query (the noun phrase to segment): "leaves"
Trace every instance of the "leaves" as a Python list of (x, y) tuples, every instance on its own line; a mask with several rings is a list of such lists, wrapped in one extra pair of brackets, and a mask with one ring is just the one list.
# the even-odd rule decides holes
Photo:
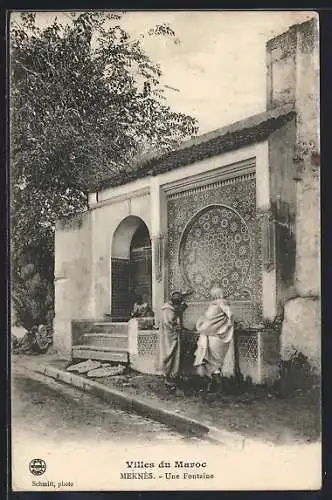
[[(13, 118), (13, 137), (24, 141), (25, 151), (29, 148), (29, 155), (38, 161), (36, 177), (47, 172), (58, 177), (75, 177), (75, 185), (87, 190), (94, 189), (101, 179), (130, 168), (130, 159), (144, 147), (173, 148), (184, 139), (195, 134), (197, 127), (195, 122), (191, 117), (171, 112), (169, 108), (160, 98), (164, 90), (159, 86), (160, 68), (147, 57), (137, 41), (132, 41), (128, 35), (118, 24), (105, 27), (105, 18), (99, 14), (84, 13), (74, 19), (73, 26), (60, 27), (57, 21), (37, 36), (25, 39), (23, 43), (18, 35), (14, 39), (12, 45)], [(92, 31), (98, 29), (97, 44), (91, 45)], [(19, 126), (24, 123), (29, 125), (23, 129)]]
[[(170, 150), (197, 132), (197, 123), (192, 117), (171, 111), (164, 98), (164, 89), (160, 84), (161, 68), (146, 55), (139, 41), (132, 38), (121, 26), (122, 13), (83, 12), (67, 14), (67, 22), (61, 23), (56, 18), (52, 24), (44, 28), (38, 27), (33, 13), (22, 13), (20, 20), (11, 25), (11, 210), (13, 265), (17, 274), (22, 256), (29, 255), (40, 270), (47, 261), (48, 279), (52, 279), (53, 245), (55, 223), (57, 219), (87, 209), (87, 192), (97, 189), (102, 180), (120, 174), (125, 175), (137, 167), (137, 159), (153, 149)], [(176, 36), (170, 25), (162, 24), (152, 30), (154, 34), (160, 36)]]
[(149, 35), (152, 36), (172, 37), (174, 40), (175, 45), (180, 43), (180, 39), (176, 37), (176, 34), (172, 27), (167, 23), (161, 23), (163, 24), (158, 24), (151, 28), (148, 32)]

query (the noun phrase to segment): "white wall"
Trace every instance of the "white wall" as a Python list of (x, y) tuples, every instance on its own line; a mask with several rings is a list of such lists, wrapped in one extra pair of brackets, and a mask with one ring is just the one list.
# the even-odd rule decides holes
[(92, 318), (93, 314), (92, 276), (91, 217), (91, 213), (87, 212), (67, 221), (58, 223), (55, 235), (55, 303), (54, 336), (54, 344), (59, 354), (69, 359), (71, 355), (71, 320), (76, 319)]
[[(114, 196), (105, 203), (94, 206), (91, 211), (93, 223), (92, 236), (93, 268), (93, 286), (92, 290), (94, 307), (94, 317), (99, 319), (103, 318), (103, 314), (111, 312), (111, 267), (112, 245), (114, 234), (120, 224), (126, 217), (133, 216), (143, 220), (151, 233), (150, 202), (150, 195), (146, 193), (137, 196), (133, 193), (129, 192), (124, 199)], [(118, 243), (115, 243), (115, 257), (124, 257), (124, 247), (129, 240), (125, 235), (120, 228), (120, 237)], [(129, 224), (132, 235), (138, 225), (133, 218)], [(130, 241), (126, 251), (129, 252)], [(116, 188), (116, 195), (118, 195), (118, 191)]]

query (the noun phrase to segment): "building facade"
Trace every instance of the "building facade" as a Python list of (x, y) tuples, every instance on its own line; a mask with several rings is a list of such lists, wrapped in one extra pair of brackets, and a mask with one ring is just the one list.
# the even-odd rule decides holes
[[(267, 107), (266, 111), (183, 143), (178, 149), (146, 160), (129, 179), (114, 178), (89, 196), (89, 210), (73, 218), (58, 221), (55, 242), (55, 346), (64, 357), (95, 357), (99, 359), (114, 359), (106, 354), (107, 336), (118, 332), (118, 353), (127, 349), (129, 356), (157, 357), (159, 310), (174, 289), (185, 291), (188, 306), (184, 319), (185, 327), (194, 332), (196, 320), (206, 307), (211, 286), (218, 282), (226, 293), (236, 320), (244, 324), (239, 350), (243, 373), (264, 373), (261, 364), (269, 365), (266, 373), (274, 373), (279, 358), (299, 352), (308, 357), (313, 368), (320, 369), (320, 215), (319, 174), (319, 80), (317, 19), (289, 28), (291, 29), (267, 43)], [(153, 328), (144, 328), (145, 333), (135, 335), (139, 347), (128, 348), (128, 325), (132, 304), (131, 292), (141, 295), (151, 306), (155, 315)], [(78, 324), (89, 341), (79, 356), (76, 349)], [(282, 320), (281, 335), (268, 328), (277, 316)], [(156, 363), (146, 363), (141, 371), (157, 372)], [(129, 323), (129, 336), (136, 329)]]

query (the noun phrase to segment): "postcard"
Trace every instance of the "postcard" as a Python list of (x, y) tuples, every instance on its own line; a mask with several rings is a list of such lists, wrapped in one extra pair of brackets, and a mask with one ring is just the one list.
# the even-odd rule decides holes
[(321, 484), (320, 161), (319, 87), (319, 17), (314, 11), (33, 11), (11, 12), (9, 33), (10, 75), (11, 355), (11, 405), (12, 491), (320, 490)]

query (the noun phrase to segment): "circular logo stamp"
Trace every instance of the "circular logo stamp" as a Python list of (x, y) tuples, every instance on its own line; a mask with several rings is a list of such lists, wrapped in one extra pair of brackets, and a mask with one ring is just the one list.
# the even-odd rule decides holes
[(46, 470), (46, 462), (42, 459), (34, 458), (36, 459), (32, 459), (29, 464), (29, 469), (32, 474), (38, 476), (44, 474)]

